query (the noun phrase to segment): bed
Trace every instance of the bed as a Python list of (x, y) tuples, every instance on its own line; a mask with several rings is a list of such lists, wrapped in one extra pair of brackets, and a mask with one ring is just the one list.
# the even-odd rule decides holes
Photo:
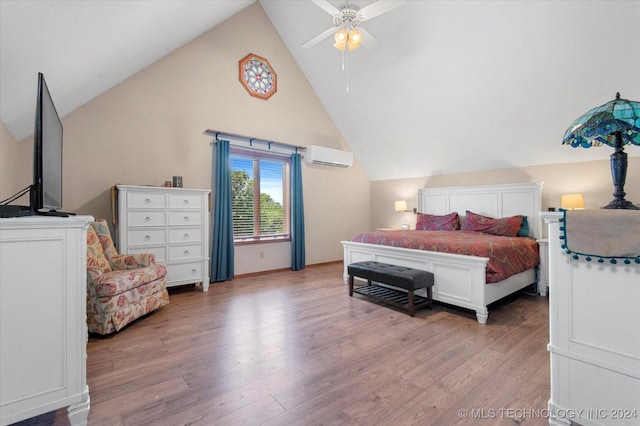
[[(343, 278), (346, 285), (348, 281), (347, 267), (351, 263), (365, 261), (376, 261), (409, 267), (433, 272), (435, 279), (432, 296), (434, 300), (455, 306), (475, 311), (478, 322), (485, 325), (488, 318), (488, 305), (511, 294), (536, 283), (537, 273), (536, 266), (494, 283), (487, 283), (487, 271), (488, 257), (473, 256), (349, 241), (342, 241), (344, 252), (344, 267)], [(517, 215), (527, 216), (529, 236), (539, 240), (542, 236), (542, 225), (540, 217), (542, 182), (537, 183), (511, 184), (445, 188), (426, 188), (418, 190), (418, 212), (433, 215), (444, 215), (455, 212), (462, 216), (468, 211), (495, 218), (505, 218)]]

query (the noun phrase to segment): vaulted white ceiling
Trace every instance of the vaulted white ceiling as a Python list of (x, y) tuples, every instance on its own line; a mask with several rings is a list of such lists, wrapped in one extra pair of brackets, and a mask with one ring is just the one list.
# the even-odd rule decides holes
[[(576, 150), (560, 145), (563, 133), (575, 118), (587, 110), (613, 99), (617, 90), (626, 98), (640, 100), (640, 1), (406, 1), (406, 5), (361, 24), (383, 45), (377, 50), (357, 49), (343, 58), (330, 38), (307, 50), (300, 45), (332, 25), (331, 16), (308, 0), (260, 0), (260, 3), (371, 180), (378, 180), (609, 158), (604, 149)], [(0, 5), (0, 118), (19, 140), (31, 134), (33, 75), (42, 70), (49, 80), (65, 75), (56, 82), (56, 103), (62, 116), (246, 7), (255, 1), (25, 1), (1, 0)], [(35, 55), (46, 55), (47, 70), (36, 69)], [(373, 0), (350, 0), (349, 4), (358, 8), (371, 4)], [(80, 51), (84, 60), (80, 63), (69, 59)], [(640, 155), (639, 148), (629, 148), (628, 155)], [(67, 31), (52, 31), (53, 22)], [(338, 8), (347, 1), (330, 0)]]
[(37, 72), (44, 72), (49, 86), (55, 87), (55, 102), (59, 115), (63, 116), (126, 79), (255, 2), (255, 0), (202, 1), (198, 0), (136, 0), (130, 1), (92, 0), (0, 0), (0, 118), (17, 139), (21, 140), (33, 133), (33, 107)]

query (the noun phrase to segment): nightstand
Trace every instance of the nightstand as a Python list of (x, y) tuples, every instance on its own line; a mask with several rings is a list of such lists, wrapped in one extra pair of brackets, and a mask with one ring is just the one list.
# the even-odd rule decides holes
[(548, 292), (549, 284), (549, 258), (548, 243), (548, 239), (538, 239), (537, 241), (539, 245), (539, 253), (540, 259), (538, 269), (538, 291), (541, 296), (547, 296)]

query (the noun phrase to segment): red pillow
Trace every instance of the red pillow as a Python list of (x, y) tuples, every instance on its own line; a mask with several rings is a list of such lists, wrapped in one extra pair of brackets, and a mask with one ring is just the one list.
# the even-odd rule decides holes
[(462, 222), (461, 229), (463, 231), (476, 231), (494, 235), (512, 237), (516, 237), (522, 224), (523, 216), (519, 215), (505, 218), (497, 219), (481, 215), (466, 210), (466, 216)]
[(434, 215), (418, 213), (416, 224), (416, 230), (440, 230), (451, 231), (459, 229), (458, 213), (454, 212), (446, 215)]

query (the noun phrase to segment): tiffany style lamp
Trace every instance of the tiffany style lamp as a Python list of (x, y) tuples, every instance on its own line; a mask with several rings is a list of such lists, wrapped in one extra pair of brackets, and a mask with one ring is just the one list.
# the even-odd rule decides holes
[(627, 164), (627, 155), (623, 149), (624, 145), (633, 145), (640, 146), (640, 103), (621, 98), (618, 92), (615, 99), (600, 106), (592, 109), (577, 119), (566, 131), (563, 138), (563, 144), (567, 144), (573, 147), (581, 147), (588, 148), (605, 144), (614, 148), (614, 152), (610, 157), (612, 177), (614, 186), (613, 199), (610, 203), (602, 208), (607, 209), (640, 209), (625, 199), (624, 187), (626, 178)]

